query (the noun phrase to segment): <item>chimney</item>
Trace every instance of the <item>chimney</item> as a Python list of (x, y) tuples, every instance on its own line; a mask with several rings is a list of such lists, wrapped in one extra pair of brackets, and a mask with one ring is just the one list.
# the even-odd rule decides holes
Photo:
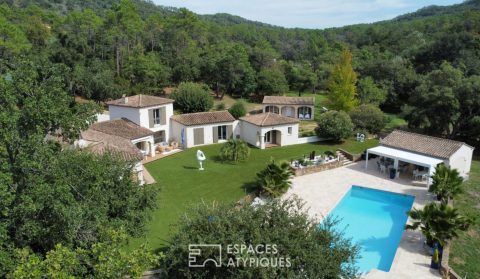
[(124, 99), (124, 103), (127, 104), (128, 102), (128, 98), (124, 93), (122, 96)]

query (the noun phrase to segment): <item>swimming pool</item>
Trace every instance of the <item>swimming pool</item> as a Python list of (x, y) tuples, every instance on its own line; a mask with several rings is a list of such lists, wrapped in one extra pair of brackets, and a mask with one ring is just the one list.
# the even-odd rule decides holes
[(357, 186), (352, 186), (339, 203), (329, 214), (329, 216), (334, 216), (340, 219), (337, 228), (344, 231), (346, 237), (350, 238), (361, 247), (360, 253), (361, 257), (358, 261), (357, 266), (362, 273), (367, 272), (374, 268), (388, 272), (390, 269), (404, 230), (404, 226), (408, 218), (407, 212), (412, 207), (414, 200), (414, 196), (399, 194)]

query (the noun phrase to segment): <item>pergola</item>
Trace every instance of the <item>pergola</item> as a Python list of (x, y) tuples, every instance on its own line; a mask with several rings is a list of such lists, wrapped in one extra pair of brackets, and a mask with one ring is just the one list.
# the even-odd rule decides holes
[[(366, 163), (365, 167), (368, 168), (368, 158), (369, 154), (373, 154), (393, 159), (394, 161), (394, 168), (398, 170), (399, 161), (409, 163), (428, 168), (428, 172), (430, 177), (433, 175), (435, 170), (435, 168), (438, 164), (443, 163), (443, 160), (437, 158), (419, 154), (398, 149), (385, 146), (376, 146), (378, 147), (371, 148), (366, 151)], [(430, 178), (427, 181), (427, 187), (430, 183)]]

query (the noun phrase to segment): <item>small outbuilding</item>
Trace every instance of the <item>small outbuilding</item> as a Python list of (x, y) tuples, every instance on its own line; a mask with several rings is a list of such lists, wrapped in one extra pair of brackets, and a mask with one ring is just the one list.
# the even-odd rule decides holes
[(269, 147), (290, 145), (298, 143), (299, 120), (294, 118), (284, 116), (274, 113), (263, 113), (246, 116), (240, 118), (240, 130), (241, 138), (247, 142), (261, 149), (264, 149)]
[(393, 159), (393, 169), (399, 170), (399, 163), (407, 163), (426, 168), (427, 175), (430, 176), (434, 173), (434, 169), (438, 164), (443, 163), (453, 169), (457, 169), (461, 176), (468, 180), (474, 148), (466, 143), (452, 140), (424, 135), (400, 130), (395, 130), (384, 138), (380, 140), (380, 146), (368, 149), (366, 155), (366, 163), (368, 166), (368, 155), (373, 154), (387, 158)]
[(297, 97), (275, 96), (264, 96), (263, 103), (263, 113), (272, 113), (279, 114), (283, 116), (295, 118), (302, 120), (314, 120), (314, 107), (315, 101), (314, 97)]

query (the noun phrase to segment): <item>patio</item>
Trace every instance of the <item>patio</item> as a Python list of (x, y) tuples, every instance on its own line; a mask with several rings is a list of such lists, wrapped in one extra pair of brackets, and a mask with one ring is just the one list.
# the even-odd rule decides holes
[[(425, 186), (413, 186), (411, 177), (406, 178), (402, 176), (393, 180), (386, 177), (386, 175), (379, 172), (375, 163), (369, 163), (367, 169), (365, 169), (365, 161), (330, 170), (294, 178), (292, 188), (286, 193), (285, 197), (298, 196), (306, 202), (306, 206), (310, 215), (315, 218), (321, 219), (329, 213), (343, 197), (348, 191), (352, 185), (358, 185), (383, 190), (415, 196), (414, 207), (422, 207), (434, 198), (427, 190)], [(368, 279), (377, 278), (441, 278), (440, 274), (435, 270), (429, 269), (430, 261), (430, 256), (425, 253), (423, 246), (424, 236), (418, 231), (405, 231), (400, 244), (397, 250), (390, 272), (387, 273), (379, 270), (373, 270), (363, 277)]]

